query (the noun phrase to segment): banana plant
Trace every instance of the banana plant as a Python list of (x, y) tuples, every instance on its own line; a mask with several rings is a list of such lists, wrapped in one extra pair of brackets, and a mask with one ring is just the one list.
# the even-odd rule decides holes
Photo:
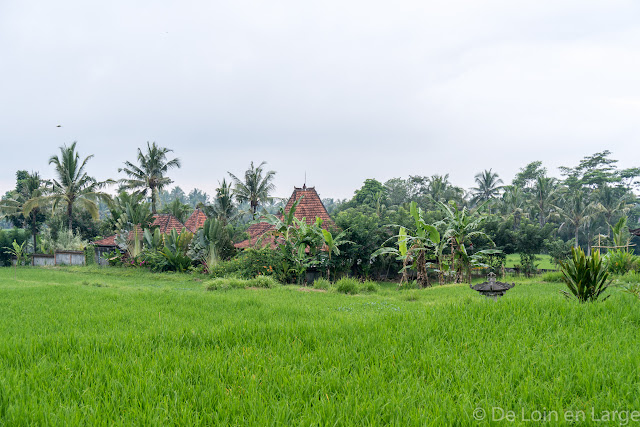
[(167, 261), (170, 267), (176, 271), (181, 272), (186, 271), (191, 264), (191, 258), (187, 257), (187, 252), (190, 243), (194, 235), (183, 228), (179, 235), (174, 228), (171, 233), (165, 236), (165, 244), (163, 249), (160, 253)]
[(191, 258), (202, 263), (206, 271), (209, 272), (211, 268), (220, 262), (226, 249), (232, 244), (230, 239), (228, 230), (222, 221), (215, 218), (211, 218), (206, 220), (203, 226), (196, 233), (193, 238), (188, 254)]
[(471, 278), (471, 270), (474, 264), (474, 260), (468, 255), (465, 244), (475, 237), (485, 237), (489, 242), (493, 243), (489, 236), (483, 232), (478, 230), (486, 218), (477, 214), (482, 207), (481, 205), (476, 211), (469, 211), (465, 206), (460, 210), (455, 202), (451, 202), (447, 204), (438, 201), (438, 203), (446, 217), (437, 224), (447, 227), (442, 239), (449, 241), (451, 251), (451, 269), (456, 272), (454, 282), (461, 283), (465, 278), (470, 284)]
[[(328, 254), (327, 275), (327, 279), (330, 280), (330, 272), (332, 252), (337, 256), (341, 255), (339, 247), (345, 244), (354, 244), (354, 242), (345, 239), (345, 235), (347, 230), (341, 232), (335, 236), (330, 231), (325, 229), (321, 229), (322, 234), (325, 246), (326, 246)], [(405, 246), (405, 252), (406, 250), (406, 244)]]
[(145, 249), (152, 251), (156, 251), (162, 247), (164, 242), (163, 241), (163, 236), (159, 229), (157, 227), (152, 231), (148, 229), (145, 229), (143, 235), (143, 241)]
[[(390, 239), (397, 239), (397, 248), (393, 247), (383, 247), (373, 253), (371, 258), (385, 254), (392, 254), (396, 255), (397, 259), (403, 261), (402, 277), (401, 284), (408, 280), (406, 271), (410, 264), (415, 266), (417, 273), (417, 281), (423, 287), (431, 286), (429, 281), (427, 272), (426, 253), (432, 251), (441, 245), (441, 238), (440, 234), (435, 226), (428, 224), (424, 221), (422, 209), (418, 207), (415, 202), (411, 202), (410, 207), (410, 214), (414, 220), (415, 229), (412, 234), (408, 233), (405, 227), (399, 227), (399, 232), (397, 236), (394, 236)], [(439, 271), (442, 271), (439, 260)]]

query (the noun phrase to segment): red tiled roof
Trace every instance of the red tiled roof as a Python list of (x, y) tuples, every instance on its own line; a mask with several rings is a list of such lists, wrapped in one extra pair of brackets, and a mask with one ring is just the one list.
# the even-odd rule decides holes
[(113, 235), (97, 241), (93, 242), (93, 245), (100, 246), (116, 246), (115, 241), (115, 235)]
[[(310, 225), (316, 222), (316, 217), (320, 217), (323, 221), (322, 226), (324, 228), (335, 227), (335, 223), (330, 217), (323, 204), (314, 187), (309, 187), (303, 186), (302, 188), (294, 187), (294, 191), (287, 203), (285, 207), (285, 212), (288, 212), (292, 207), (295, 201), (302, 199), (296, 207), (295, 216), (299, 221), (305, 218), (305, 222)], [(247, 231), (250, 237), (249, 239), (235, 244), (235, 247), (241, 249), (254, 246), (262, 235), (274, 227), (266, 223), (258, 223), (250, 226)], [(266, 238), (263, 239), (263, 246), (269, 243), (272, 247), (276, 246), (272, 237)]]
[[(252, 247), (256, 245), (260, 237), (268, 231), (275, 228), (273, 225), (263, 222), (259, 223), (253, 224), (245, 231), (249, 234), (250, 238), (241, 242), (235, 244), (235, 247), (239, 249), (243, 249), (248, 247)], [(262, 241), (262, 246), (266, 246), (268, 244), (275, 248), (274, 237), (265, 237)]]
[[(173, 229), (179, 234), (185, 226), (174, 216), (170, 214), (156, 214), (154, 217), (154, 221), (151, 225), (151, 227), (158, 227), (161, 233), (166, 234), (170, 234)], [(116, 246), (115, 240), (116, 236), (114, 235), (92, 243), (97, 246)], [(133, 232), (132, 237), (136, 232), (140, 239), (142, 239), (143, 231), (139, 225), (136, 225)]]
[(198, 229), (202, 227), (207, 219), (206, 215), (201, 209), (196, 208), (192, 214), (185, 223), (185, 226), (190, 232), (195, 233)]
[(296, 209), (295, 216), (298, 220), (306, 219), (306, 223), (310, 225), (316, 222), (316, 217), (320, 217), (323, 221), (323, 228), (327, 228), (329, 226), (336, 226), (330, 217), (323, 204), (314, 187), (307, 188), (304, 186), (301, 188), (294, 187), (294, 191), (287, 204), (285, 207), (285, 212), (289, 211), (293, 205), (294, 202), (302, 198)]
[(171, 214), (157, 214), (153, 216), (155, 219), (151, 226), (152, 227), (158, 227), (161, 233), (165, 234), (169, 234), (174, 228), (179, 234), (185, 226), (182, 222), (179, 221), (176, 217)]

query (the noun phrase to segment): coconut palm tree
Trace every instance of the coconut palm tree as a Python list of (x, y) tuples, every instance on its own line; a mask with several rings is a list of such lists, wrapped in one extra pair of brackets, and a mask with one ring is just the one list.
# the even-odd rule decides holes
[[(37, 235), (40, 225), (44, 220), (43, 207), (41, 204), (46, 182), (42, 180), (36, 171), (27, 175), (25, 179), (19, 181), (16, 190), (10, 192), (8, 196), (0, 201), (0, 217), (14, 215), (21, 215), (24, 219), (24, 224), (30, 228), (32, 235), (34, 253), (37, 248)], [(30, 212), (26, 213), (25, 207), (29, 201), (31, 201)]]
[(224, 177), (219, 188), (216, 189), (216, 196), (212, 205), (199, 204), (198, 206), (202, 208), (208, 217), (213, 217), (220, 221), (225, 226), (234, 220), (237, 214), (237, 210), (234, 204), (233, 205), (231, 183), (227, 183)]
[(253, 217), (255, 218), (259, 204), (266, 202), (270, 199), (269, 194), (276, 189), (273, 183), (276, 171), (264, 171), (263, 166), (267, 163), (264, 161), (256, 167), (252, 161), (250, 167), (246, 172), (243, 181), (233, 174), (228, 172), (234, 182), (233, 194), (239, 202), (249, 202)]
[[(477, 187), (471, 188), (474, 203), (478, 203), (489, 202), (500, 194), (501, 189), (503, 188), (500, 184), (504, 183), (499, 177), (497, 173), (493, 173), (491, 168), (475, 175), (475, 180)], [(489, 214), (491, 214), (491, 208), (489, 204)]]
[(167, 154), (173, 150), (158, 146), (155, 142), (151, 143), (147, 142), (147, 149), (145, 154), (139, 147), (137, 156), (138, 166), (126, 160), (124, 168), (119, 168), (117, 172), (124, 172), (129, 177), (120, 180), (123, 189), (128, 189), (137, 190), (137, 192), (146, 196), (149, 190), (151, 199), (152, 214), (156, 214), (157, 210), (157, 202), (159, 190), (174, 182), (166, 176), (169, 169), (181, 167), (181, 163), (178, 157), (167, 161)]
[(539, 219), (539, 223), (542, 228), (544, 226), (548, 215), (548, 211), (556, 194), (557, 187), (555, 178), (540, 176), (535, 179), (534, 192), (535, 203), (538, 211)]
[(594, 203), (588, 200), (588, 197), (580, 190), (573, 191), (564, 198), (564, 207), (557, 207), (565, 221), (560, 225), (560, 229), (566, 226), (570, 227), (574, 234), (575, 242), (574, 247), (579, 249), (579, 232), (580, 228), (588, 224), (594, 211)]
[(24, 211), (26, 215), (44, 202), (50, 201), (54, 210), (61, 204), (66, 204), (69, 231), (72, 231), (74, 205), (86, 209), (96, 221), (99, 216), (98, 201), (110, 202), (110, 196), (100, 190), (108, 184), (112, 184), (111, 180), (100, 182), (86, 173), (86, 164), (94, 155), (89, 155), (81, 161), (80, 156), (76, 149), (77, 142), (75, 141), (69, 146), (64, 145), (60, 147), (60, 156), (54, 155), (49, 159), (49, 163), (54, 165), (57, 179), (52, 180), (52, 188), (47, 195), (29, 200), (25, 204)]

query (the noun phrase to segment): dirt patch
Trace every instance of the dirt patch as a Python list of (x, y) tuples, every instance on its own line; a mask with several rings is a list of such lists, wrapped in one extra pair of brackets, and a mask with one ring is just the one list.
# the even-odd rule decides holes
[(297, 290), (304, 292), (321, 292), (326, 293), (327, 291), (327, 290), (311, 288), (309, 287), (301, 287)]

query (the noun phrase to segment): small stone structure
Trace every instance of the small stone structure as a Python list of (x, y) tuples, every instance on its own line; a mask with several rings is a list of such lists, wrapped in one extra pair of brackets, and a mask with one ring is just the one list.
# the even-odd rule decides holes
[(506, 291), (514, 287), (515, 283), (510, 284), (496, 281), (496, 276), (493, 272), (488, 274), (488, 281), (472, 286), (470, 284), (470, 288), (489, 298), (493, 299), (495, 301), (506, 293)]

